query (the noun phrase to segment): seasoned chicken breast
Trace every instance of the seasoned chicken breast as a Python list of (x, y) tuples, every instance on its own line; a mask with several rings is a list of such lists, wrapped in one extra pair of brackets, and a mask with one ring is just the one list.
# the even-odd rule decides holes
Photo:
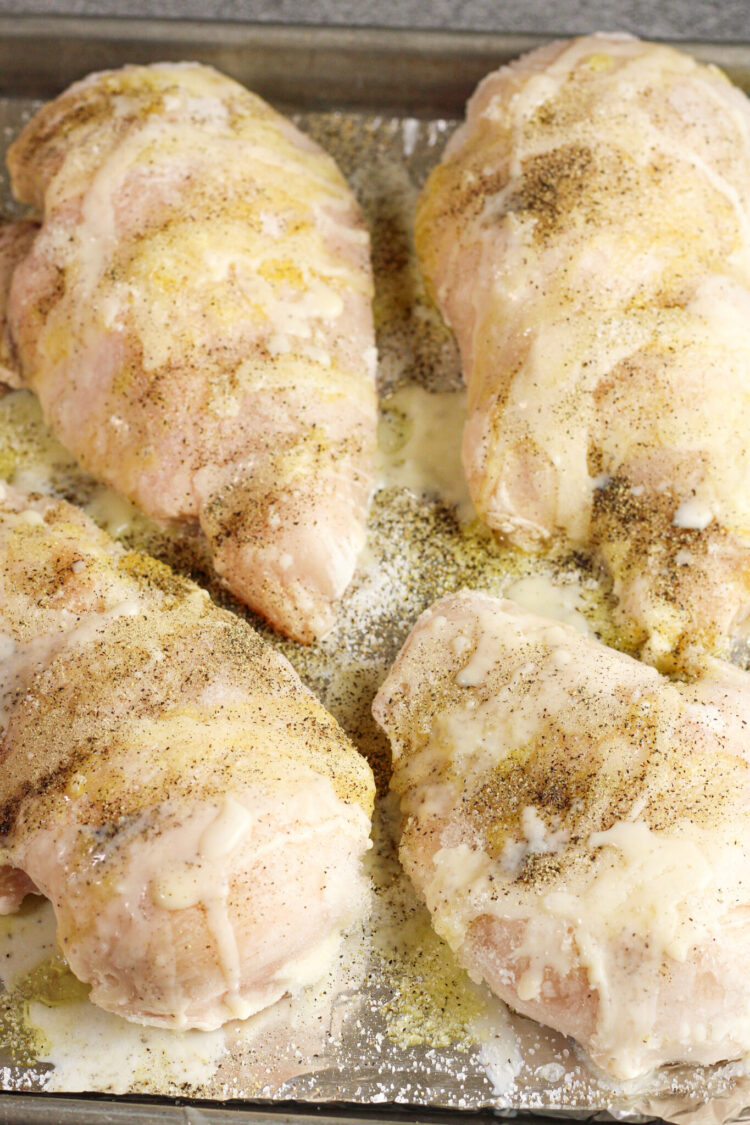
[(750, 603), (750, 124), (750, 102), (714, 67), (703, 66), (676, 51), (623, 36), (591, 36), (545, 47), (485, 78), (469, 103), (466, 122), (455, 134), (421, 196), (417, 219), (418, 249), (427, 279), (459, 342), (470, 403), (462, 455), (475, 508), (491, 527), (525, 550), (562, 540), (593, 550), (611, 574), (628, 643), (662, 667), (691, 667), (702, 650), (726, 653), (731, 638), (746, 636)]
[(17, 221), (0, 221), (0, 382), (12, 387), (20, 387), (21, 378), (8, 329), (7, 318), (7, 308), (10, 286), (15, 268), (28, 252), (38, 230), (38, 224), (25, 220)]
[(62, 501), (29, 497), (4, 487), (0, 510), (0, 661), (2, 740), (0, 801), (0, 912), (8, 913), (34, 888), (53, 901), (60, 946), (76, 976), (90, 983), (93, 1002), (132, 1021), (172, 1027), (213, 1029), (232, 1017), (245, 1017), (324, 974), (343, 928), (358, 916), (367, 900), (360, 860), (367, 847), (374, 788), (371, 770), (335, 722), (300, 681), (289, 664), (243, 621), (212, 604), (206, 593), (142, 554), (124, 551), (78, 510)]
[(8, 312), (10, 333), (24, 383), (38, 394), (50, 427), (87, 470), (157, 518), (199, 522), (209, 540), (216, 569), (237, 596), (290, 636), (308, 642), (333, 625), (335, 604), (353, 575), (372, 485), (376, 418), (369, 240), (357, 204), (333, 161), (280, 115), (236, 83), (205, 66), (186, 64), (133, 67), (89, 76), (37, 113), (8, 151), (14, 193), (42, 213), (42, 230), (13, 276)]
[(744, 1055), (750, 1047), (750, 985), (739, 968), (750, 955), (750, 693), (747, 673), (715, 659), (697, 684), (673, 684), (655, 670), (556, 623), (479, 592), (443, 597), (420, 618), (374, 702), (374, 715), (391, 739), (394, 760), (393, 787), (400, 796), (403, 819), (400, 858), (443, 936), (469, 971), (517, 1010), (579, 1039), (597, 1065), (619, 1079), (632, 1078), (664, 1063), (708, 1064)]

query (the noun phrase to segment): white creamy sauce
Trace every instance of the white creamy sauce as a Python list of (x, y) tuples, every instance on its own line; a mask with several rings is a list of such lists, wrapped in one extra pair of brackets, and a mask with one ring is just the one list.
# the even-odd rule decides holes
[(202, 858), (212, 860), (226, 856), (245, 838), (252, 824), (252, 816), (245, 806), (229, 795), (225, 799), (223, 806), (212, 823), (204, 831), (199, 842), (199, 853)]
[(506, 1005), (494, 998), (486, 1013), (475, 1022), (474, 1029), (479, 1045), (479, 1057), (496, 1096), (506, 1099), (510, 1098), (516, 1086), (516, 1081), (524, 1066), (524, 1057), (518, 1037), (515, 1031), (510, 1013)]
[(212, 1079), (225, 1051), (225, 1033), (223, 1029), (211, 1032), (166, 1030), (131, 1024), (88, 1003), (51, 1008), (32, 1000), (29, 1013), (31, 1021), (49, 1040), (50, 1047), (41, 1060), (54, 1066), (45, 1084), (48, 1092), (60, 1092), (93, 1090), (122, 1094), (135, 1090), (150, 1092), (199, 1090)]
[(504, 870), (510, 878), (515, 878), (521, 872), (523, 865), (529, 856), (536, 855), (552, 854), (563, 850), (568, 841), (569, 836), (566, 830), (550, 830), (533, 806), (527, 806), (523, 811), (521, 821), (523, 839), (516, 841), (508, 840), (501, 855), (501, 863)]
[(91, 518), (109, 534), (115, 538), (121, 537), (131, 531), (134, 524), (138, 521), (140, 514), (137, 508), (124, 497), (103, 486), (99, 486), (91, 499), (84, 505), (84, 509)]
[(719, 887), (722, 880), (713, 864), (720, 855), (728, 862), (728, 875), (742, 857), (739, 848), (735, 854), (721, 845), (708, 847), (697, 831), (693, 840), (684, 831), (678, 836), (652, 831), (644, 821), (617, 821), (609, 830), (592, 834), (588, 845), (593, 849), (609, 849), (610, 862), (597, 877), (586, 895), (586, 901), (578, 903), (576, 912), (586, 918), (591, 916), (602, 920), (605, 927), (615, 931), (622, 927), (626, 918), (636, 932), (648, 934), (653, 944), (677, 961), (683, 961), (693, 943), (704, 938), (708, 922), (701, 899), (712, 881)]
[(18, 981), (57, 951), (56, 924), (52, 905), (44, 899), (27, 899), (25, 905), (16, 915), (0, 916), (0, 962), (2, 982), (6, 989), (12, 989)]
[[(76, 464), (71, 456), (46, 427), (38, 400), (27, 389), (10, 392), (0, 402), (0, 430), (11, 451), (15, 454), (15, 464), (9, 475), (9, 482), (18, 490), (45, 495), (57, 495), (66, 491), (69, 480), (80, 481), (82, 495), (79, 504), (96, 523), (115, 538), (143, 534), (147, 526), (155, 527), (139, 509), (124, 497), (103, 485), (94, 483)], [(109, 419), (114, 425), (118, 419)]]
[[(231, 1013), (240, 1017), (248, 1016), (259, 1007), (259, 997), (241, 997), (241, 964), (235, 929), (229, 916), (231, 867), (226, 862), (229, 856), (245, 839), (252, 826), (253, 818), (239, 801), (229, 795), (201, 834), (196, 855), (166, 863), (151, 884), (150, 892), (154, 904), (170, 911), (179, 911), (200, 904), (203, 908), (208, 926), (214, 940), (218, 957), (227, 987), (226, 1005)], [(281, 993), (274, 989), (274, 999)]]
[[(45, 1089), (51, 1092), (98, 1090), (121, 1094), (136, 1089), (163, 1093), (166, 1087), (198, 1089), (213, 1076), (223, 1054), (225, 1043), (225, 1032), (182, 1032), (143, 1027), (129, 1023), (96, 1007), (87, 1001), (53, 1007), (32, 1000), (29, 1005), (29, 1022), (47, 1039), (48, 1045), (40, 1057), (40, 1062), (51, 1063), (54, 1068), (45, 1077)], [(11, 990), (17, 982), (56, 952), (56, 925), (52, 905), (43, 899), (29, 899), (20, 913), (0, 920), (0, 951), (3, 984)]]
[[(340, 943), (339, 932), (326, 937), (318, 946), (291, 962), (285, 962), (265, 986), (250, 990), (242, 982), (240, 953), (237, 942), (236, 923), (230, 913), (231, 853), (250, 841), (252, 862), (258, 865), (264, 856), (277, 857), (285, 847), (297, 845), (323, 846), (323, 835), (342, 836), (360, 833), (364, 812), (354, 808), (349, 818), (330, 815), (322, 828), (315, 822), (314, 813), (306, 809), (306, 802), (316, 800), (311, 792), (298, 799), (300, 827), (291, 831), (286, 826), (278, 832), (270, 831), (267, 821), (259, 827), (257, 841), (253, 839), (254, 817), (236, 797), (228, 795), (201, 833), (193, 853), (161, 864), (150, 882), (150, 895), (155, 905), (172, 912), (201, 905), (214, 942), (227, 990), (223, 1000), (227, 1017), (246, 1018), (290, 991), (297, 992), (317, 979), (326, 969), (325, 957), (331, 957)], [(290, 824), (296, 819), (289, 811)]]
[[(215, 1032), (162, 1029), (135, 1025), (84, 1001), (52, 1007), (33, 999), (29, 1005), (29, 1024), (48, 1041), (38, 1061), (54, 1065), (45, 1078), (45, 1089), (51, 1092), (98, 1091), (122, 1094), (135, 1091), (159, 1093), (199, 1091), (211, 1083), (221, 1062), (226, 1066), (228, 1045), (241, 1046), (243, 1052), (259, 1051), (271, 1070), (269, 1027), (276, 1030), (271, 1039), (280, 1037), (280, 1068), (288, 1061), (291, 1031), (312, 1057), (326, 1048), (326, 1031), (332, 1024), (334, 1006), (359, 986), (367, 966), (367, 948), (360, 926), (346, 935), (332, 934), (307, 954), (286, 966), (283, 977), (269, 984), (266, 995), (253, 998), (259, 1003), (272, 1003), (271, 1007), (253, 1017), (249, 1006), (236, 1005), (240, 1022), (231, 1022)], [(21, 913), (0, 919), (0, 953), (3, 982), (8, 989), (57, 951), (54, 913), (50, 903), (42, 899), (28, 899)], [(234, 1093), (249, 1097), (256, 1091), (240, 1087)], [(290, 988), (295, 998), (278, 999)]]
[[(606, 1041), (616, 1028), (620, 1045), (616, 1061), (624, 1076), (637, 1058), (641, 1043), (647, 1040), (654, 1014), (647, 1001), (649, 973), (663, 961), (683, 964), (696, 944), (706, 946), (717, 924), (714, 903), (743, 903), (742, 876), (748, 858), (735, 839), (737, 828), (703, 831), (691, 825), (677, 833), (656, 832), (638, 820), (617, 822), (609, 830), (592, 834), (588, 845), (597, 857), (591, 876), (583, 885), (573, 880), (570, 890), (550, 892), (541, 899), (542, 910), (561, 922), (558, 941), (552, 939), (550, 926), (533, 913), (529, 915), (518, 956), (528, 958), (528, 966), (515, 983), (521, 1000), (538, 999), (548, 967), (563, 974), (571, 971), (573, 948), (599, 998), (597, 1020), (599, 1032)], [(528, 917), (526, 909), (492, 893), (499, 877), (498, 864), (480, 849), (463, 844), (440, 849), (433, 858), (433, 873), (426, 887), (426, 900), (434, 913), (436, 928), (455, 950), (461, 947), (472, 919), (489, 912), (508, 919)], [(623, 933), (644, 944), (641, 960), (627, 972), (611, 962), (611, 944)], [(545, 851), (549, 836), (539, 837), (530, 818), (526, 830), (529, 853)], [(743, 1035), (735, 1013), (726, 1027), (713, 1026), (712, 1037)], [(696, 1041), (701, 1039), (700, 1027), (690, 1030)]]
[(676, 510), (673, 519), (673, 525), (678, 528), (703, 531), (710, 524), (714, 517), (714, 513), (709, 506), (696, 499), (691, 499), (682, 502)]
[(558, 584), (548, 575), (541, 573), (524, 577), (510, 584), (505, 591), (505, 596), (531, 612), (543, 617), (552, 618), (572, 627), (585, 636), (593, 636), (593, 631), (587, 619), (582, 612), (584, 601), (582, 587), (577, 583)]
[(404, 488), (416, 494), (437, 496), (448, 506), (455, 507), (460, 521), (467, 524), (475, 515), (466, 483), (461, 457), (461, 440), (467, 412), (465, 391), (432, 393), (417, 385), (408, 385), (384, 399), (378, 451), (378, 483), (380, 488)]
[[(536, 325), (526, 362), (510, 385), (505, 412), (507, 437), (498, 443), (497, 457), (507, 446), (531, 440), (546, 452), (555, 468), (556, 507), (555, 526), (565, 529), (571, 540), (581, 542), (586, 540), (593, 490), (587, 462), (588, 436), (594, 420), (593, 391), (608, 372), (648, 342), (649, 327), (636, 321), (611, 316), (603, 319), (594, 338), (588, 330), (588, 321), (542, 321)], [(520, 293), (527, 282), (525, 266), (518, 284)]]

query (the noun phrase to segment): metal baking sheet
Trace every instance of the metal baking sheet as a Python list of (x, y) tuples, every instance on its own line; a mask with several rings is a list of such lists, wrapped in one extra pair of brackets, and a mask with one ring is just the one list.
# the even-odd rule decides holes
[[(348, 935), (341, 960), (317, 990), (214, 1035), (141, 1030), (93, 1009), (56, 955), (49, 907), (31, 901), (17, 918), (0, 922), (0, 967), (30, 948), (33, 961), (16, 967), (15, 984), (1, 1000), (0, 1120), (7, 1121), (215, 1122), (232, 1119), (298, 1122), (317, 1109), (316, 1120), (450, 1120), (465, 1115), (550, 1113), (581, 1118), (655, 1116), (702, 1125), (750, 1117), (750, 1081), (741, 1062), (703, 1071), (675, 1066), (627, 1090), (590, 1071), (572, 1042), (510, 1012), (465, 976), (435, 934), (394, 858), (394, 809), (387, 795), (388, 751), (369, 714), (370, 700), (417, 614), (440, 594), (466, 584), (506, 592), (538, 579), (551, 583), (569, 609), (608, 639), (607, 591), (572, 559), (528, 560), (500, 547), (465, 513), (458, 467), (452, 482), (443, 470), (456, 462), (462, 405), (456, 349), (424, 294), (410, 239), (416, 192), (463, 111), (465, 100), (482, 74), (542, 41), (536, 37), (134, 20), (0, 18), (0, 127), (5, 145), (38, 103), (92, 70), (132, 62), (190, 58), (214, 64), (286, 111), (335, 156), (360, 199), (373, 235), (380, 359), (379, 388), (383, 401), (381, 487), (374, 500), (367, 551), (333, 634), (309, 650), (267, 633), (346, 728), (374, 766), (380, 789), (371, 866), (374, 888), (371, 914), (363, 927)], [(0, 471), (24, 485), (53, 489), (80, 501), (107, 523), (112, 511), (100, 489), (49, 439), (30, 396), (22, 392), (0, 400)], [(199, 543), (151, 523), (123, 518), (117, 532), (200, 578), (225, 602), (208, 573)], [(438, 404), (431, 421), (449, 431), (440, 466), (421, 465), (429, 494), (416, 490), (403, 464), (416, 418)], [(721, 65), (744, 89), (750, 89), (750, 45), (683, 44), (679, 47)], [(4, 179), (0, 185), (5, 210), (15, 214)]]

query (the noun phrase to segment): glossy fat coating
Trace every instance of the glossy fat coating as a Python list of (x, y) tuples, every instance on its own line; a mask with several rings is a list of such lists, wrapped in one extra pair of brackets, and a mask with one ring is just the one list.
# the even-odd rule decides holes
[(40, 110), (10, 148), (8, 158), (14, 193), (43, 214), (43, 229), (13, 279), (7, 318), (23, 380), (39, 395), (48, 424), (88, 470), (156, 517), (199, 522), (209, 540), (216, 568), (234, 593), (285, 633), (308, 642), (333, 624), (333, 604), (349, 583), (361, 545), (372, 482), (376, 416), (369, 238), (354, 198), (331, 158), (255, 95), (209, 68), (192, 64), (133, 67), (92, 75)]
[(750, 954), (750, 693), (747, 673), (715, 660), (701, 682), (673, 684), (654, 669), (508, 602), (475, 592), (444, 597), (420, 618), (375, 700), (374, 714), (391, 739), (394, 760), (393, 787), (400, 797), (404, 820), (400, 851), (403, 864), (432, 913), (434, 924), (468, 970), (518, 1010), (580, 1040), (596, 1064), (618, 1078), (632, 1078), (659, 1065), (681, 1061), (708, 1064), (746, 1054), (750, 1045), (750, 986), (738, 969)]
[(476, 508), (489, 525), (525, 549), (561, 538), (594, 549), (613, 577), (626, 639), (663, 667), (692, 663), (691, 646), (726, 653), (730, 637), (746, 634), (750, 583), (750, 146), (750, 102), (717, 71), (671, 49), (626, 37), (593, 36), (543, 47), (484, 79), (469, 103), (466, 124), (455, 134), (421, 198), (417, 219), (417, 245), (426, 276), (459, 342), (470, 399), (463, 461)]
[(243, 621), (213, 605), (206, 593), (148, 557), (123, 550), (78, 510), (65, 502), (34, 498), (6, 489), (0, 508), (0, 589), (3, 762), (0, 788), (0, 909), (11, 911), (34, 886), (53, 901), (60, 945), (75, 974), (91, 983), (94, 1002), (135, 1021), (166, 1026), (211, 1028), (259, 1009), (324, 973), (340, 932), (363, 908), (366, 888), (359, 861), (367, 847), (374, 790), (371, 771), (333, 719), (302, 684), (290, 665)]

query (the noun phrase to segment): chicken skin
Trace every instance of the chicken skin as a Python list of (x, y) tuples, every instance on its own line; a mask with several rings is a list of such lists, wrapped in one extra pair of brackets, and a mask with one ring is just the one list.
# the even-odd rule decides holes
[(212, 1029), (235, 1017), (244, 1018), (323, 975), (342, 933), (368, 901), (360, 859), (367, 848), (374, 789), (370, 768), (285, 660), (239, 618), (214, 606), (205, 592), (148, 557), (121, 548), (77, 509), (63, 501), (34, 498), (4, 487), (0, 510), (0, 562), (2, 770), (0, 780), (0, 912), (10, 913), (32, 889), (53, 901), (60, 946), (76, 976), (91, 984), (91, 999), (105, 1009), (138, 1022), (168, 1027)]
[(583, 636), (570, 628), (479, 592), (445, 596), (419, 619), (376, 699), (373, 714), (391, 738), (394, 760), (393, 787), (400, 797), (404, 821), (399, 855), (432, 914), (434, 925), (469, 971), (515, 1009), (578, 1039), (598, 1066), (620, 1080), (635, 1077), (658, 1065), (682, 1061), (704, 1065), (746, 1054), (750, 1046), (750, 984), (738, 969), (750, 955), (750, 776), (747, 734), (750, 725), (748, 673), (713, 658), (703, 679), (689, 686), (671, 682), (655, 669)]
[(750, 217), (750, 102), (714, 67), (703, 66), (674, 50), (619, 36), (593, 36), (542, 48), (484, 79), (469, 103), (466, 122), (451, 139), (442, 162), (429, 178), (417, 212), (417, 244), (425, 275), (458, 340), (470, 401), (462, 457), (476, 511), (493, 529), (524, 550), (562, 541), (592, 549), (611, 576), (628, 645), (662, 668), (690, 667), (706, 651), (726, 655), (732, 638), (746, 637), (750, 602)]
[(334, 605), (351, 579), (360, 548), (373, 479), (376, 414), (369, 240), (357, 204), (332, 159), (260, 99), (208, 67), (178, 63), (93, 74), (39, 111), (8, 150), (13, 192), (42, 215), (42, 229), (12, 278), (8, 312), (9, 331), (23, 382), (38, 394), (49, 426), (89, 472), (157, 518), (199, 523), (209, 541), (215, 569), (235, 595), (288, 635), (306, 643), (326, 632), (334, 622)]

